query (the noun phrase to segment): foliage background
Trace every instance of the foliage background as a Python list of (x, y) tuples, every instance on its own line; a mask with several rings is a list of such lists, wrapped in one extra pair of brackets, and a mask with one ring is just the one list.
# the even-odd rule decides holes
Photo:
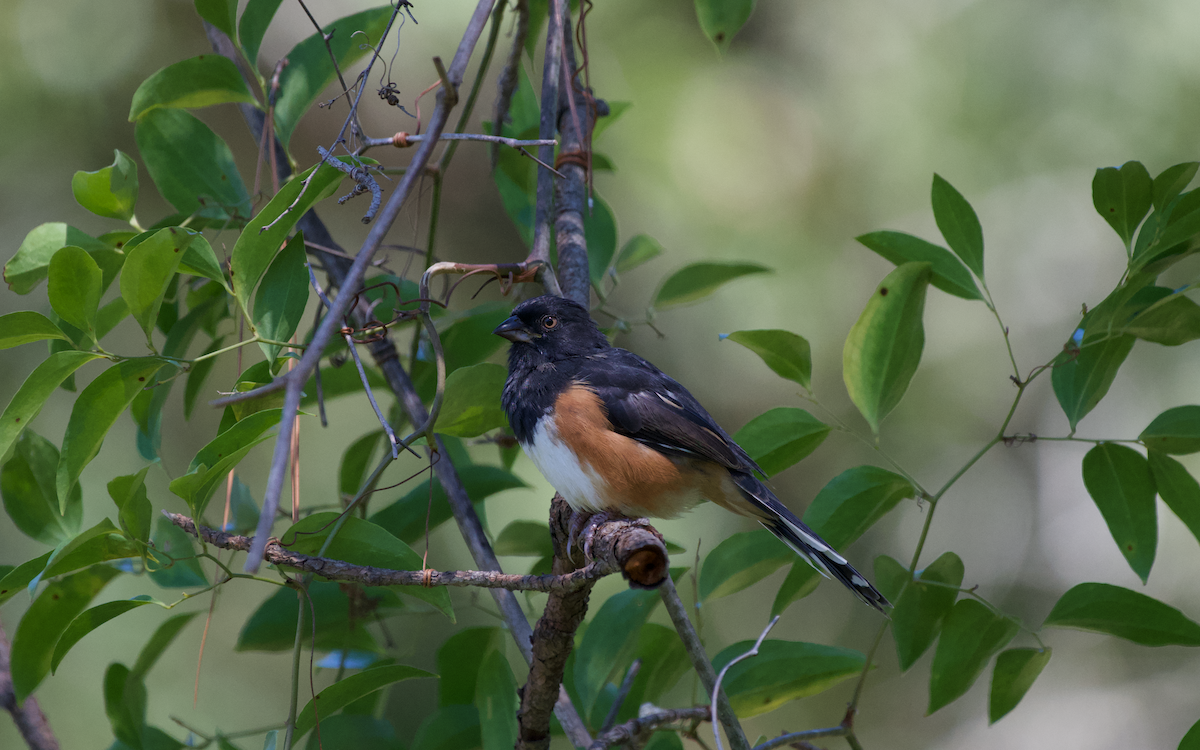
[[(1139, 158), (1154, 172), (1194, 158), (1200, 87), (1199, 6), (1189, 0), (1010, 2), (955, 0), (764, 0), (722, 58), (697, 30), (691, 3), (609, 0), (588, 15), (592, 81), (601, 97), (635, 104), (596, 144), (620, 169), (595, 181), (619, 219), (622, 239), (643, 231), (661, 240), (668, 254), (623, 281), (612, 306), (637, 317), (662, 274), (693, 259), (755, 259), (778, 271), (731, 285), (699, 306), (667, 311), (655, 321), (665, 338), (641, 326), (622, 341), (686, 384), (731, 432), (770, 406), (801, 405), (788, 387), (738, 346), (718, 343), (716, 333), (748, 328), (789, 327), (813, 342), (816, 394), (833, 413), (865, 432), (840, 383), (841, 343), (873, 287), (891, 266), (852, 241), (857, 234), (887, 227), (937, 237), (928, 202), (930, 173), (940, 172), (973, 203), (985, 227), (989, 283), (1023, 369), (1047, 360), (1070, 334), (1082, 303), (1095, 304), (1122, 273), (1121, 247), (1090, 206), (1093, 169)], [(190, 1), (21, 0), (0, 5), (0, 254), (8, 258), (31, 227), (60, 219), (97, 234), (109, 226), (73, 203), (69, 185), (73, 171), (107, 166), (114, 148), (136, 154), (127, 108), (134, 87), (154, 69), (208, 49)], [(1172, 747), (1200, 714), (1196, 655), (1177, 647), (1149, 649), (1100, 635), (1053, 631), (1055, 658), (1016, 712), (987, 729), (985, 679), (962, 700), (924, 719), (930, 653), (901, 677), (888, 638), (864, 700), (858, 735), (867, 747), (996, 748), (1030, 743), (1085, 747)], [(1046, 443), (995, 450), (950, 495), (932, 530), (926, 562), (949, 548), (964, 557), (968, 584), (1036, 627), (1060, 593), (1084, 579), (1125, 585), (1200, 615), (1196, 541), (1173, 515), (1161, 512), (1158, 562), (1145, 590), (1115, 549), (1078, 473), (1085, 444)], [(926, 356), (905, 400), (885, 424), (883, 446), (914, 474), (937, 484), (989, 437), (1011, 396), (1003, 344), (986, 309), (934, 292), (928, 297)], [(189, 704), (200, 627), (193, 624), (150, 677), (150, 722), (169, 728), (168, 713), (230, 729), (272, 723), (286, 714), (286, 655), (231, 652), (244, 613), (271, 592), (253, 586), (227, 586), (210, 635), (197, 709)], [(139, 613), (91, 636), (38, 694), (65, 748), (101, 747), (109, 743), (99, 688), (104, 665), (132, 658), (157, 618)], [(1132, 438), (1163, 408), (1200, 400), (1196, 345), (1169, 352), (1141, 341), (1105, 400), (1080, 428), (1086, 437)], [(525, 253), (492, 188), (483, 149), (462, 149), (447, 184), (439, 255), (463, 261), (518, 261)], [(791, 608), (772, 636), (868, 648), (876, 615), (828, 585)], [(408, 101), (434, 78), (428, 60), (457, 42), (470, 2), (417, 3), (418, 24), (405, 26), (392, 75)], [(781, 573), (764, 584), (705, 607), (703, 631), (711, 652), (760, 632)], [(835, 432), (819, 452), (773, 482), (798, 512), (831, 476), (874, 457), (859, 441)], [(844, 687), (747, 722), (749, 737), (836, 723), (851, 688)], [(921, 511), (909, 501), (848, 551), (861, 568), (881, 552), (906, 560), (920, 527)], [(708, 506), (658, 528), (693, 551), (750, 526)], [(524, 459), (516, 468), (536, 489), (511, 491), (488, 502), (492, 530), (519, 516), (544, 520), (549, 489)], [(1016, 431), (1063, 436), (1068, 428), (1044, 377), (1035, 384), (1012, 425)], [(343, 444), (370, 428), (368, 407), (336, 401), (327, 435), (306, 426), (305, 446)], [(433, 698), (427, 683), (410, 682), (393, 690), (390, 714), (407, 737)], [(265, 41), (263, 59), (274, 59), (312, 30), (297, 7), (286, 2)], [(412, 616), (399, 638), (414, 650), (407, 662), (430, 668), (444, 621)], [(122, 419), (100, 453), (105, 476), (137, 470), (132, 423)], [(304, 452), (305, 493), (330, 498), (340, 449)], [(225, 136), (245, 165), (256, 148), (232, 107), (196, 113)], [(43, 354), (34, 345), (0, 357), (0, 401), (6, 401)], [(302, 163), (342, 120), (318, 111), (303, 121), (292, 146)], [(363, 233), (359, 205), (321, 210), (337, 237), (353, 248)], [(201, 414), (194, 439), (167, 440), (167, 465), (180, 470), (218, 418)], [(0, 563), (17, 563), (42, 551), (5, 523), (0, 526)], [(98, 471), (84, 472), (85, 528), (110, 510)], [(381, 103), (364, 115), (374, 135), (412, 126)], [(37, 431), (57, 440), (69, 415), (64, 401), (43, 411)], [(471, 594), (455, 592), (460, 626), (493, 622), (468, 604)], [(139, 213), (152, 217), (162, 203), (143, 168)], [(314, 5), (322, 22), (368, 6), (369, 2)], [(446, 569), (471, 565), (459, 545), (447, 543), (436, 566)], [(419, 241), (423, 222), (399, 221), (392, 241)], [(128, 597), (141, 582), (119, 578), (104, 597)], [(2, 611), (10, 635), (25, 605), (18, 598)], [(21, 742), (10, 724), (0, 721), (0, 747)], [(3, 291), (0, 314), (21, 308), (23, 300)], [(592, 595), (595, 604), (620, 585), (609, 579)], [(690, 683), (684, 679), (675, 696), (689, 701)]]

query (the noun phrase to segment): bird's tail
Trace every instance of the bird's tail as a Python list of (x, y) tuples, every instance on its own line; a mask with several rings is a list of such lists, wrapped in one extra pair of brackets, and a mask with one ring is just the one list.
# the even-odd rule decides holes
[(754, 515), (765, 528), (786, 544), (825, 577), (833, 578), (839, 581), (862, 601), (882, 613), (886, 614), (884, 608), (892, 606), (883, 595), (841, 555), (778, 501), (770, 491), (759, 480), (748, 474), (735, 475), (735, 482), (746, 498), (754, 507)]

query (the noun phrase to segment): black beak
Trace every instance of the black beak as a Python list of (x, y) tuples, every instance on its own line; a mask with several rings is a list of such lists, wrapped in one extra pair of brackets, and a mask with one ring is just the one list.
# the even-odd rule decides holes
[(511, 316), (494, 329), (493, 333), (514, 342), (531, 343), (534, 338), (540, 338), (540, 335), (532, 331), (516, 316)]

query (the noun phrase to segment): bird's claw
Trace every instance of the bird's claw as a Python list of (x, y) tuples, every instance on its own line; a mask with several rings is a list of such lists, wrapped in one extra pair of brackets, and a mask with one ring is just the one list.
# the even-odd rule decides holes
[(582, 540), (582, 548), (586, 564), (593, 562), (592, 549), (597, 528), (615, 517), (606, 512), (602, 511), (594, 514), (586, 514), (582, 512), (576, 512), (571, 524), (569, 531), (567, 550), (574, 549), (576, 542)]

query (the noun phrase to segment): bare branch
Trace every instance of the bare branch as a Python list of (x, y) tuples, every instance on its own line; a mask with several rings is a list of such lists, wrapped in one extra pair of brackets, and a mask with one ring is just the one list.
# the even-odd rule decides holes
[(749, 750), (749, 745), (745, 738), (736, 715), (733, 711), (723, 690), (715, 690), (717, 676), (700, 640), (688, 617), (687, 612), (669, 576), (659, 590), (666, 609), (681, 639), (705, 690), (711, 695), (716, 692), (717, 715), (724, 728), (733, 750)]
[(841, 726), (808, 730), (784, 734), (755, 746), (752, 750), (771, 750), (775, 748), (805, 743), (809, 740), (830, 737), (846, 736), (850, 735), (850, 730), (846, 725)]
[(49, 725), (47, 718), (41, 710), (35, 697), (30, 696), (18, 705), (14, 691), (10, 668), (10, 645), (2, 625), (0, 625), (0, 707), (9, 712), (20, 734), (31, 750), (59, 750), (59, 744)]
[(706, 705), (690, 708), (672, 709), (657, 711), (638, 717), (604, 732), (597, 737), (587, 750), (604, 750), (615, 745), (628, 744), (641, 745), (635, 742), (641, 740), (654, 731), (674, 724), (708, 719), (709, 709)]
[[(524, 140), (494, 135), (462, 133), (442, 133), (439, 139), (443, 141), (478, 141), (495, 143), (516, 148), (528, 146), (554, 146), (558, 143), (553, 139), (541, 140), (543, 139)], [(428, 139), (428, 134), (412, 134), (401, 131), (388, 138), (362, 138), (363, 149), (384, 146), (393, 146), (397, 148), (405, 148)]]
[[(563, 32), (563, 10), (565, 3), (555, 0), (550, 3), (542, 83), (539, 138), (548, 140), (554, 137), (558, 124), (559, 83), (561, 75)], [(551, 209), (554, 196), (554, 181), (551, 173), (545, 170), (538, 170), (537, 177), (534, 231), (533, 243), (529, 257), (533, 260), (539, 260), (549, 265), (550, 249)], [(538, 157), (542, 163), (551, 163), (554, 158), (554, 148), (547, 146), (539, 146)], [(515, 51), (518, 61), (520, 52)], [(554, 292), (561, 295), (561, 290)]]
[(569, 10), (562, 1), (562, 14), (563, 36), (561, 53), (563, 60), (561, 75), (564, 79), (559, 94), (559, 107), (558, 129), (561, 136), (561, 147), (556, 166), (566, 177), (554, 182), (554, 222), (556, 246), (559, 260), (557, 274), (564, 296), (590, 308), (591, 286), (587, 247), (584, 230), (584, 216), (588, 213), (587, 186), (587, 168), (579, 163), (579, 159), (566, 157), (590, 153), (590, 134), (593, 128), (595, 111), (587, 106), (580, 113), (575, 106), (575, 99), (584, 99), (582, 90), (576, 88), (574, 77), (575, 57), (571, 39)]
[[(517, 18), (509, 54), (497, 83), (498, 92), (493, 115), (493, 134), (498, 135), (502, 132), (503, 123), (507, 121), (512, 98), (519, 81), (519, 73), (523, 51), (528, 34), (529, 22), (528, 0), (517, 0), (515, 7)], [(495, 170), (499, 150), (493, 145), (491, 153), (491, 167)]]

